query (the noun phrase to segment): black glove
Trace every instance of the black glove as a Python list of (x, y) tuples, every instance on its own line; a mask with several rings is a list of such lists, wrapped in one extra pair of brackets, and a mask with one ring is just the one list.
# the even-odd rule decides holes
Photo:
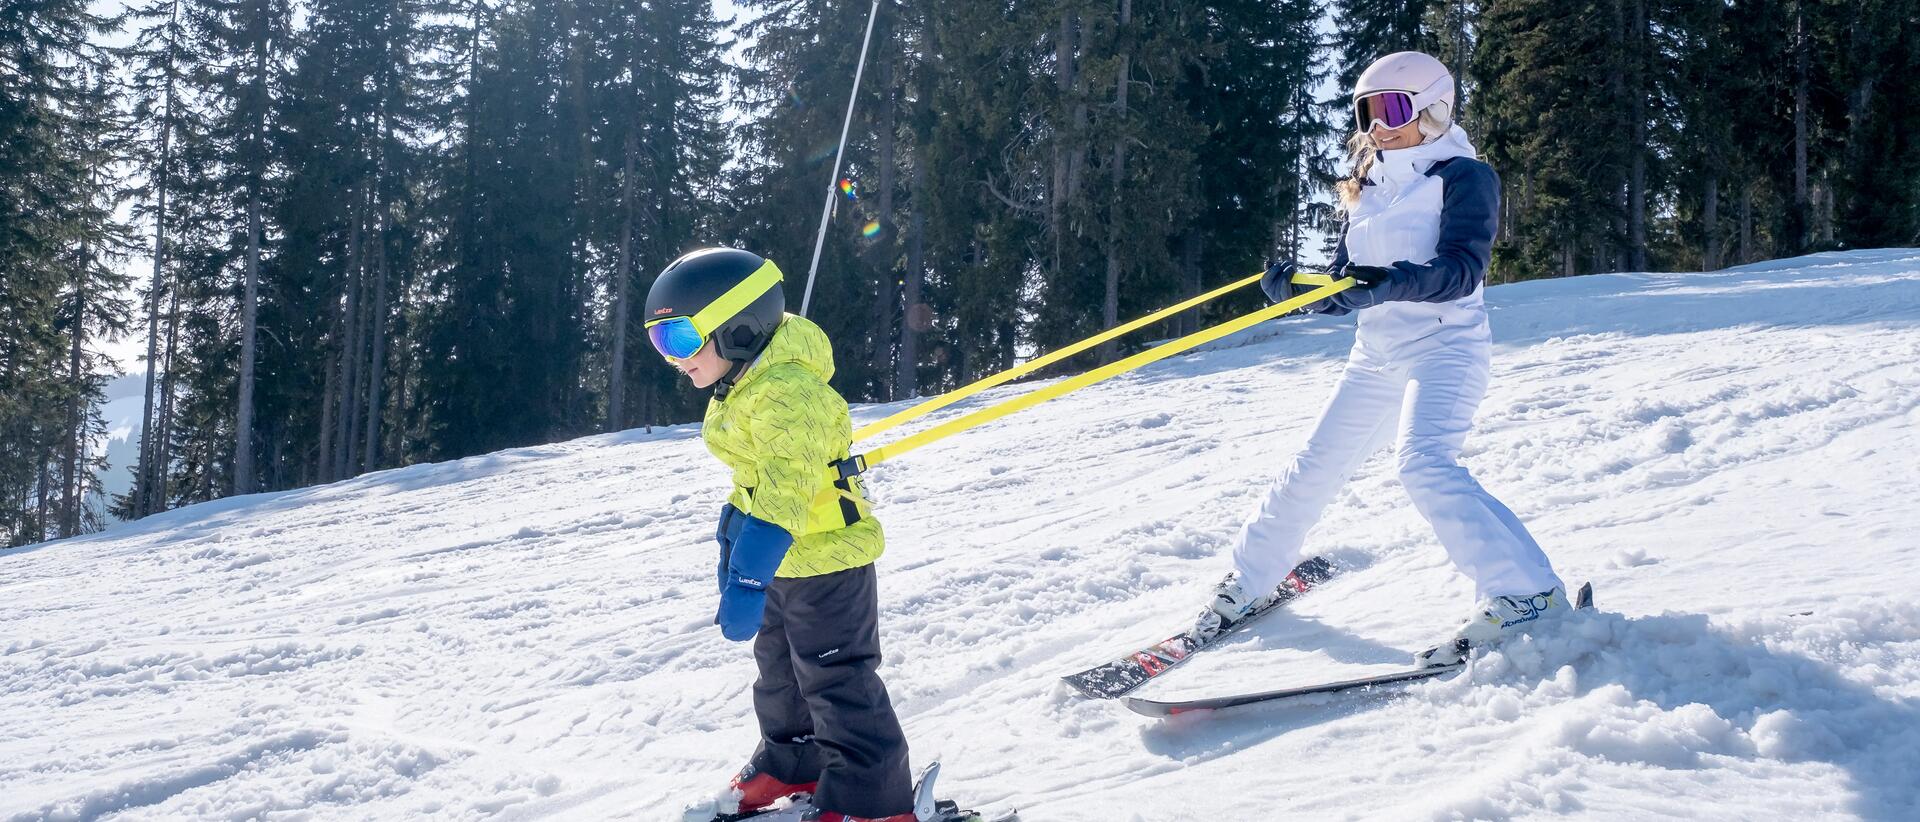
[[(1261, 279), (1261, 287), (1272, 302), (1279, 303), (1313, 290), (1316, 286), (1293, 284), (1292, 279), (1298, 271), (1298, 267), (1293, 261), (1281, 261), (1271, 265)], [(1299, 308), (1298, 313), (1321, 313), (1329, 304), (1329, 300), (1324, 298)]]
[(1343, 275), (1354, 279), (1355, 283), (1354, 288), (1362, 290), (1369, 290), (1377, 287), (1393, 277), (1398, 276), (1400, 272), (1398, 268), (1357, 265), (1349, 264), (1342, 271)]
[(1272, 303), (1278, 303), (1290, 298), (1295, 294), (1291, 280), (1296, 270), (1296, 264), (1291, 261), (1279, 261), (1270, 265), (1262, 277), (1260, 284), (1263, 291)]

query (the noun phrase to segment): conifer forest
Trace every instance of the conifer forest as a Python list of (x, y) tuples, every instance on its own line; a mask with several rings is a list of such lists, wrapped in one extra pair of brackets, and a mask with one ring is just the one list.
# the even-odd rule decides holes
[[(826, 199), (833, 203), (808, 314), (834, 341), (837, 388), (853, 403), (932, 395), (1286, 259), (1324, 263), (1340, 227), (1330, 188), (1349, 169), (1344, 146), (1355, 127), (1346, 89), (1373, 58), (1410, 48), (1439, 56), (1460, 83), (1456, 118), (1503, 180), (1503, 212), (1489, 282), (1625, 271), (1701, 271), (1821, 250), (1920, 244), (1920, 57), (1920, 0), (740, 0), (0, 0), (0, 545), (32, 544), (219, 497), (329, 483), (366, 472), (699, 417), (706, 402), (647, 345), (638, 309), (657, 271), (688, 249), (732, 244), (777, 261), (797, 312)], [(109, 465), (100, 447), (110, 344), (136, 344), (140, 355), (118, 365), (141, 380), (137, 458)], [(1069, 363), (1076, 370), (1263, 305), (1251, 288)], [(856, 95), (841, 169), (832, 173), (850, 91)], [(132, 473), (128, 491), (104, 493), (107, 472)], [(853, 84), (871, 11), (873, 30), (857, 92)]]

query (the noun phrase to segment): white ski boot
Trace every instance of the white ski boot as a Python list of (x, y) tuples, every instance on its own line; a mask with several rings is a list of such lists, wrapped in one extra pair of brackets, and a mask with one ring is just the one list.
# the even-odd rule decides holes
[(1208, 604), (1196, 618), (1192, 634), (1202, 642), (1208, 641), (1231, 629), (1251, 614), (1271, 604), (1275, 598), (1272, 590), (1256, 594), (1244, 590), (1240, 584), (1237, 570), (1229, 573), (1214, 588)]
[(1509, 636), (1531, 630), (1543, 619), (1552, 619), (1564, 616), (1572, 610), (1563, 587), (1532, 595), (1496, 596), (1482, 603), (1478, 612), (1453, 634), (1451, 639), (1415, 655), (1415, 663), (1421, 668), (1449, 666), (1462, 663), (1473, 649), (1491, 646)]

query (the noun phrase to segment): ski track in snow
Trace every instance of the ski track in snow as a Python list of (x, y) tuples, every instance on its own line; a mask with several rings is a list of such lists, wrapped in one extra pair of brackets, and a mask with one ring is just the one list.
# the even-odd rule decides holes
[[(885, 675), (918, 763), (942, 758), (944, 794), (981, 807), (1019, 807), (1027, 821), (1203, 819), (1920, 818), (1920, 557), (1913, 477), (1920, 464), (1920, 249), (1822, 254), (1705, 274), (1607, 275), (1493, 287), (1494, 381), (1463, 461), (1529, 524), (1569, 583), (1594, 582), (1600, 608), (1490, 655), (1455, 680), (1156, 722), (1074, 695), (1057, 677), (1162, 636), (1185, 621), (1221, 572), (1237, 525), (1305, 435), (1352, 339), (1352, 320), (1314, 317), (1276, 323), (931, 446), (873, 472), (890, 548), (881, 562)], [(0, 819), (675, 818), (683, 805), (723, 783), (753, 747), (750, 652), (713, 629), (712, 525), (726, 482), (691, 425), (595, 437), (194, 506), (85, 538), (0, 553)], [(1309, 539), (1349, 572), (1145, 691), (1157, 695), (1265, 689), (1394, 668), (1466, 615), (1472, 592), (1400, 492), (1387, 451), (1362, 468)], [(1013, 386), (937, 413), (942, 420), (1023, 389)], [(877, 419), (897, 406), (857, 407), (856, 422)]]

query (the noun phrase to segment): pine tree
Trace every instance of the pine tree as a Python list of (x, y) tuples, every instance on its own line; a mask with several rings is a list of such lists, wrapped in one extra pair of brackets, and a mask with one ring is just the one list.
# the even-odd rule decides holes
[(1476, 110), (1481, 150), (1504, 178), (1508, 240), (1497, 244), (1495, 267), (1523, 277), (1619, 269), (1626, 222), (1626, 184), (1631, 152), (1639, 149), (1622, 141), (1596, 140), (1592, 135), (1618, 133), (1628, 106), (1620, 71), (1621, 33), (1616, 0), (1501, 0), (1485, 4), (1474, 71), (1482, 82)]
[(99, 399), (102, 381), (91, 371), (97, 363), (86, 348), (93, 334), (110, 334), (125, 320), (113, 295), (122, 284), (102, 262), (120, 250), (121, 228), (115, 223), (109, 148), (115, 144), (119, 114), (106, 95), (107, 58), (88, 41), (108, 23), (77, 1), (0, 6), (0, 88), (0, 272), (0, 417), (0, 542), (13, 546), (79, 532), (85, 523), (79, 506), (92, 486), (79, 472), (96, 461), (84, 455), (85, 443), (100, 426), (92, 407)]
[(1335, 0), (1333, 7), (1335, 51), (1338, 67), (1335, 76), (1341, 89), (1351, 89), (1359, 75), (1369, 64), (1388, 54), (1401, 51), (1435, 51), (1434, 46), (1441, 38), (1435, 35), (1432, 12), (1458, 5), (1457, 0)]
[[(745, 150), (728, 176), (728, 212), (719, 229), (725, 241), (775, 260), (786, 274), (790, 310), (799, 311), (805, 300), (821, 204), (833, 182), (829, 178), (871, 6), (821, 0), (783, 0), (739, 5), (745, 18), (736, 28), (737, 35), (751, 42), (736, 80), (741, 108), (755, 115), (739, 127), (736, 141)], [(886, 114), (886, 93), (869, 73), (862, 82), (840, 176), (854, 186), (856, 197), (836, 199), (809, 304), (809, 318), (820, 324), (837, 346), (835, 386), (852, 398), (873, 399), (879, 382), (876, 341), (883, 331), (874, 327), (875, 289), (892, 279), (875, 271), (877, 256), (861, 253), (877, 238), (862, 237), (862, 227), (874, 218), (880, 178), (875, 118)], [(883, 53), (898, 48), (895, 38), (875, 31), (875, 47)], [(891, 4), (881, 4), (887, 19), (896, 15)]]
[[(705, 235), (716, 219), (710, 206), (718, 194), (714, 185), (725, 159), (719, 95), (724, 68), (719, 49), (719, 24), (704, 0), (676, 0), (627, 9), (611, 30), (619, 35), (613, 43), (616, 63), (626, 65), (625, 83), (608, 90), (608, 134), (602, 143), (620, 152), (607, 163), (621, 168), (619, 193), (609, 212), (620, 214), (609, 321), (612, 344), (608, 382), (608, 428), (616, 430), (627, 424), (626, 395), (637, 386), (640, 402), (639, 422), (648, 426), (662, 420), (662, 396), (672, 394), (677, 375), (643, 344), (629, 345), (640, 332), (632, 306), (651, 283), (653, 275), (682, 252), (713, 241)], [(638, 386), (626, 382), (630, 372)]]
[(133, 189), (135, 218), (149, 224), (152, 237), (150, 252), (151, 273), (145, 289), (145, 382), (139, 453), (134, 483), (126, 498), (115, 503), (114, 514), (123, 518), (137, 518), (164, 509), (163, 485), (170, 456), (158, 413), (164, 406), (161, 340), (166, 336), (162, 306), (167, 305), (175, 280), (171, 275), (173, 244), (183, 223), (173, 195), (183, 173), (178, 145), (186, 135), (204, 129), (202, 111), (186, 80), (194, 65), (204, 61), (193, 40), (187, 0), (154, 0), (128, 8), (127, 17), (136, 26), (131, 42), (117, 54), (128, 75), (134, 122), (148, 124), (148, 132), (130, 154), (142, 186)]
[(275, 159), (283, 168), (273, 220), (281, 236), (266, 273), (277, 285), (259, 307), (260, 323), (287, 344), (263, 348), (260, 368), (274, 379), (262, 388), (262, 408), (278, 429), (268, 438), (287, 465), (275, 465), (270, 476), (298, 476), (303, 483), (348, 476), (386, 464), (381, 453), (396, 415), (386, 398), (392, 379), (391, 347), (399, 282), (411, 284), (409, 250), (417, 246), (403, 226), (410, 212), (416, 164), (408, 136), (417, 126), (420, 89), (414, 57), (423, 47), (419, 4), (392, 0), (385, 2), (316, 2), (310, 7), (308, 28), (298, 37), (284, 99), (276, 105)]

